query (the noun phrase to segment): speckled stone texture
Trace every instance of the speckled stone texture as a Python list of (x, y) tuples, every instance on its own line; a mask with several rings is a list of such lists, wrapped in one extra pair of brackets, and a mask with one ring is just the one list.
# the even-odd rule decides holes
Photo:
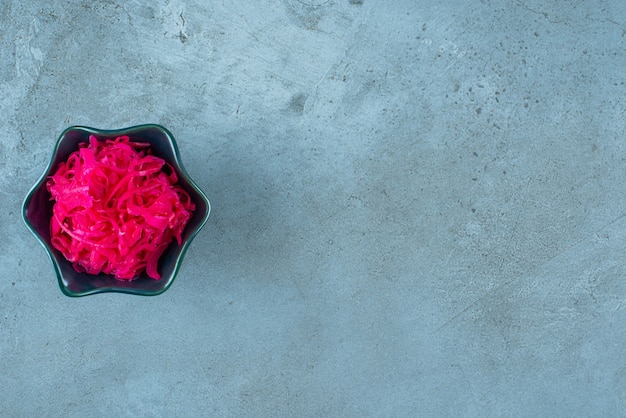
[[(388, 416), (621, 416), (626, 409), (626, 9), (621, 1), (505, 0), (460, 1), (294, 0), (241, 2), (188, 0), (128, 1), (5, 1), (0, 7), (0, 417), (332, 416), (337, 417)], [(58, 135), (69, 125), (121, 128), (143, 123), (159, 123), (175, 134), (186, 169), (212, 201), (212, 217), (191, 246), (175, 284), (165, 294), (150, 298), (115, 293), (68, 299), (59, 291), (51, 262), (21, 221), (21, 201), (45, 168)]]

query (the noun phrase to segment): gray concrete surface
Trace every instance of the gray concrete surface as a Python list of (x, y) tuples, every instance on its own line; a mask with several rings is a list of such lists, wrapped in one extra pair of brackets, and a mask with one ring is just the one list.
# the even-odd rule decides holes
[[(188, 0), (7, 2), (0, 2), (0, 333), (0, 415), (6, 417), (171, 416), (626, 416), (626, 9), (621, 1), (506, 0), (460, 1), (296, 0), (241, 2)], [(112, 293), (75, 299), (62, 296), (45, 252), (20, 221), (20, 207), (24, 196), (43, 171), (57, 136), (70, 124), (116, 129), (150, 121), (168, 127), (178, 140), (184, 164), (214, 204), (211, 219), (191, 247), (177, 280), (168, 292), (152, 299)]]

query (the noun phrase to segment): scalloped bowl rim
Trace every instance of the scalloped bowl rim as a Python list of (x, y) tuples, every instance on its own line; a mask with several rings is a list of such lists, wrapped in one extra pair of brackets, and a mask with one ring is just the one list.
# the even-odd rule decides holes
[[(161, 294), (170, 288), (176, 278), (184, 257), (192, 241), (204, 226), (208, 220), (211, 210), (210, 202), (205, 194), (189, 175), (183, 166), (175, 139), (169, 130), (158, 124), (143, 124), (119, 129), (100, 129), (79, 125), (70, 126), (61, 133), (56, 141), (49, 161), (42, 174), (27, 193), (22, 205), (22, 220), (30, 231), (45, 249), (53, 265), (60, 289), (66, 296), (77, 297), (101, 293), (122, 293), (146, 296), (155, 296)], [(51, 173), (55, 159), (65, 138), (71, 131), (80, 131), (98, 136), (108, 137), (118, 135), (125, 135), (131, 132), (140, 132), (147, 129), (155, 129), (161, 132), (167, 139), (167, 143), (171, 149), (174, 161), (170, 161), (177, 171), (204, 202), (206, 206), (206, 212), (195, 228), (180, 246), (180, 251), (174, 262), (172, 273), (163, 287), (153, 291), (148, 291), (131, 287), (134, 281), (128, 282), (118, 281), (119, 286), (98, 287), (82, 292), (70, 291), (63, 281), (64, 277), (61, 270), (60, 261), (55, 255), (55, 251), (51, 246), (35, 229), (27, 215), (29, 204), (35, 194), (41, 187), (45, 187), (45, 179)], [(160, 280), (167, 280), (163, 276)], [(122, 287), (123, 283), (127, 287)]]

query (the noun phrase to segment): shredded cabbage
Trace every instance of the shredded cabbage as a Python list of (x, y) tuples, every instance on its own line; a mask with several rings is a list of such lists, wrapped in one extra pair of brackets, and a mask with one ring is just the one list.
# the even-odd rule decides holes
[(50, 227), (52, 246), (61, 252), (77, 271), (95, 275), (100, 273), (111, 274), (117, 279), (126, 281), (135, 280), (144, 269), (148, 276), (157, 280), (161, 278), (157, 268), (159, 258), (174, 239), (181, 245), (183, 231), (196, 207), (188, 194), (177, 184), (178, 178), (173, 168), (162, 159), (152, 155), (148, 143), (133, 142), (127, 135), (101, 141), (91, 134), (88, 144), (84, 143), (63, 162), (47, 182), (47, 188), (54, 202)]

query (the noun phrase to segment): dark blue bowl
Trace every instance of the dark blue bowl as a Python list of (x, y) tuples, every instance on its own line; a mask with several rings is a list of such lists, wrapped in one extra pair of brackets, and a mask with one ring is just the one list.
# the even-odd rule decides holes
[[(206, 196), (188, 175), (181, 163), (178, 149), (172, 134), (160, 125), (147, 124), (118, 130), (102, 130), (79, 126), (70, 127), (61, 134), (54, 149), (50, 163), (41, 177), (28, 193), (23, 203), (22, 214), (24, 222), (46, 250), (53, 264), (58, 280), (58, 284), (65, 295), (74, 297), (106, 292), (118, 292), (148, 296), (157, 295), (167, 290), (173, 283), (190, 243), (207, 221), (210, 211), (210, 203)], [(76, 272), (69, 261), (51, 245), (50, 224), (53, 203), (46, 188), (47, 178), (53, 174), (60, 162), (66, 161), (70, 154), (78, 149), (79, 143), (88, 143), (90, 135), (94, 135), (99, 139), (112, 139), (126, 134), (133, 141), (146, 142), (151, 145), (152, 153), (171, 164), (178, 176), (180, 186), (188, 193), (196, 208), (182, 235), (183, 243), (179, 246), (175, 241), (168, 247), (159, 260), (158, 270), (162, 277), (158, 280), (152, 279), (143, 273), (133, 281), (119, 281), (111, 275), (104, 274), (94, 275)]]

